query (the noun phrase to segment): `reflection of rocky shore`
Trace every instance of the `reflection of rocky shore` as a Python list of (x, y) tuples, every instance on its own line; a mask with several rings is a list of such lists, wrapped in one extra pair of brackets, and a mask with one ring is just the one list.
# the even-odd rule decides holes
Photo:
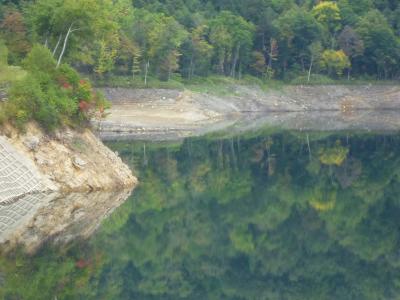
[(66, 243), (76, 238), (88, 238), (98, 227), (101, 223), (112, 211), (123, 203), (130, 196), (131, 190), (125, 190), (113, 192), (99, 192), (84, 194), (71, 194), (64, 196), (57, 194), (37, 194), (29, 195), (12, 203), (0, 206), (0, 250), (8, 251), (19, 245), (23, 245), (27, 252), (32, 253), (36, 251), (43, 243), (50, 240), (55, 243), (60, 244)]

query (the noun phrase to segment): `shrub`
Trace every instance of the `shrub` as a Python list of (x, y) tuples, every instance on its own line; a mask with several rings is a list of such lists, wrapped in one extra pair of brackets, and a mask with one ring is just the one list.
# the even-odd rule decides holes
[(43, 46), (39, 45), (35, 45), (27, 56), (22, 63), (25, 70), (35, 73), (42, 72), (50, 75), (54, 73), (56, 69), (56, 62), (53, 57), (49, 49)]
[(47, 49), (41, 46), (34, 46), (32, 50), (25, 59), (23, 63), (28, 73), (23, 79), (13, 84), (10, 90), (10, 99), (6, 105), (5, 114), (20, 128), (30, 120), (35, 120), (44, 128), (49, 131), (54, 129), (63, 124), (74, 125), (87, 125), (92, 117), (100, 117), (104, 115), (104, 109), (108, 107), (107, 101), (100, 95), (94, 91), (89, 81), (81, 79), (76, 71), (67, 65), (63, 65), (56, 69), (56, 63), (51, 54)]
[(313, 74), (310, 76), (310, 80), (308, 83), (308, 75), (302, 75), (295, 78), (290, 82), (291, 84), (298, 85), (302, 84), (303, 85), (308, 85), (306, 84), (314, 85), (312, 84), (319, 85), (323, 84), (327, 85), (336, 83), (335, 82), (335, 81), (328, 77), (324, 75), (317, 74)]
[(2, 67), (7, 66), (8, 54), (8, 50), (3, 40), (0, 39), (0, 67)]
[(5, 110), (5, 106), (4, 104), (0, 104), (0, 125), (4, 124), (8, 119), (8, 117)]
[(62, 64), (57, 70), (58, 74), (57, 75), (57, 79), (59, 82), (62, 81), (65, 83), (68, 83), (74, 86), (77, 86), (79, 82), (80, 78), (79, 74), (71, 67), (70, 66), (66, 64)]

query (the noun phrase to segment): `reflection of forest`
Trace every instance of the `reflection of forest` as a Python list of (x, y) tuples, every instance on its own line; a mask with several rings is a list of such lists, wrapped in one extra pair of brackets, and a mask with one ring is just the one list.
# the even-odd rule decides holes
[[(131, 162), (139, 174), (142, 182), (134, 197), (123, 205), (104, 223), (98, 235), (85, 247), (72, 247), (60, 252), (45, 252), (41, 254), (47, 261), (32, 258), (33, 265), (22, 267), (34, 271), (30, 276), (44, 278), (56, 259), (61, 266), (46, 288), (50, 290), (48, 297), (101, 299), (397, 299), (400, 288), (399, 213), (400, 137), (385, 135), (327, 135), (288, 133), (224, 139), (190, 139), (179, 145), (161, 145), (120, 142), (111, 145), (127, 162)], [(28, 287), (32, 293), (40, 284)], [(5, 287), (12, 289), (12, 281)]]

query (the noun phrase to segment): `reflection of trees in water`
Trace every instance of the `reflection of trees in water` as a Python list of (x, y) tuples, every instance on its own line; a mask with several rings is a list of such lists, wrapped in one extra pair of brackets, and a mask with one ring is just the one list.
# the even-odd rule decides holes
[[(385, 191), (390, 188), (388, 182), (398, 179), (391, 162), (381, 160), (395, 149), (400, 141), (396, 138), (369, 136), (339, 136), (319, 138), (309, 134), (309, 138), (292, 136), (287, 134), (264, 138), (260, 137), (240, 141), (240, 147), (230, 139), (215, 141), (190, 141), (191, 154), (190, 163), (186, 152), (178, 149), (167, 158), (174, 161), (174, 180), (169, 181), (163, 174), (168, 168), (160, 150), (151, 153), (157, 162), (149, 165), (142, 181), (148, 183), (137, 193), (138, 200), (134, 204), (136, 226), (149, 237), (131, 244), (143, 255), (143, 266), (134, 254), (130, 259), (144, 276), (140, 282), (149, 280), (163, 283), (163, 292), (171, 298), (186, 295), (189, 286), (191, 296), (221, 299), (226, 298), (266, 299), (273, 298), (305, 299), (333, 297), (344, 299), (375, 299), (396, 292), (396, 278), (400, 273), (394, 263), (397, 230), (394, 225), (399, 223), (396, 218), (387, 220), (389, 198), (385, 197)], [(165, 271), (166, 263), (185, 278), (170, 276)], [(140, 285), (133, 290), (141, 295), (158, 294), (145, 289)], [(145, 250), (151, 245), (157, 248), (146, 256)], [(142, 271), (145, 265), (155, 269), (149, 272)], [(153, 205), (144, 204), (149, 198)]]
[[(127, 160), (135, 153), (135, 164), (141, 176), (141, 185), (132, 198), (106, 220), (99, 233), (83, 252), (85, 257), (99, 257), (96, 265), (77, 272), (76, 267), (62, 273), (71, 279), (57, 295), (78, 295), (73, 287), (84, 282), (79, 294), (86, 299), (395, 299), (399, 292), (400, 262), (398, 229), (400, 208), (399, 193), (400, 139), (396, 136), (350, 135), (347, 142), (347, 136), (320, 136), (313, 134), (285, 133), (258, 137), (212, 140), (198, 139), (186, 140), (183, 145), (162, 146), (146, 145), (147, 166), (143, 166), (140, 156), (143, 151), (143, 144), (116, 143), (112, 146)], [(65, 266), (71, 257), (78, 258), (75, 247), (70, 254), (57, 256)], [(38, 265), (38, 274), (50, 266), (46, 265)], [(55, 279), (53, 289), (60, 283)]]

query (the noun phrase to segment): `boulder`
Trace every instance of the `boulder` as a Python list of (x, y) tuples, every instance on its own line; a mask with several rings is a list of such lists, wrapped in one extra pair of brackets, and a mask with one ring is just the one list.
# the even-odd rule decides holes
[(87, 162), (80, 158), (81, 157), (75, 156), (72, 160), (72, 162), (75, 168), (82, 170), (86, 168)]

